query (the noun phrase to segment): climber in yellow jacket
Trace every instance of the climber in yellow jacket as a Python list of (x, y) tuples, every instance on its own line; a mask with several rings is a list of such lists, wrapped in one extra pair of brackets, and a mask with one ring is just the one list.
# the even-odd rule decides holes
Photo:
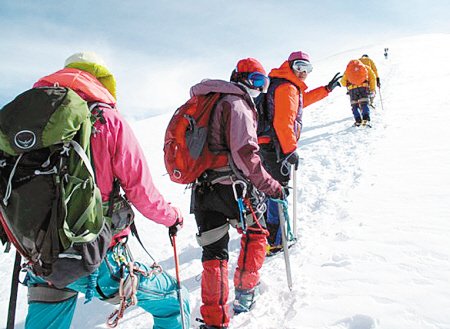
[(374, 73), (371, 68), (365, 65), (359, 60), (351, 60), (347, 66), (344, 74), (340, 82), (342, 86), (347, 87), (348, 93), (350, 100), (355, 121), (355, 126), (366, 125), (370, 125), (370, 119), (369, 98), (371, 94), (375, 94), (376, 82), (376, 78)]
[[(360, 61), (367, 66), (370, 67), (375, 75), (376, 79), (376, 84), (379, 89), (381, 86), (380, 80), (377, 68), (373, 60), (366, 54), (365, 54), (360, 58), (359, 59)], [(370, 104), (373, 108), (373, 101), (375, 96), (376, 95), (371, 93), (370, 97), (369, 95), (370, 100)]]

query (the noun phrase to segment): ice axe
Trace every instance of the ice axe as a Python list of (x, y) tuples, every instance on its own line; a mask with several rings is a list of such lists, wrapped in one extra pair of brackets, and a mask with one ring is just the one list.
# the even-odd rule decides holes
[(381, 107), (384, 112), (383, 100), (382, 99), (381, 89), (382, 88), (378, 87), (380, 98)]
[(177, 288), (177, 296), (179, 301), (180, 309), (180, 313), (182, 325), (182, 329), (185, 329), (185, 318), (183, 304), (182, 293), (181, 289), (181, 284), (179, 272), (179, 264), (178, 255), (176, 247), (176, 232), (169, 235), (174, 251), (174, 257), (176, 274)]
[(292, 171), (293, 191), (293, 231), (294, 239), (297, 239), (297, 169), (296, 171), (293, 165), (292, 167)]

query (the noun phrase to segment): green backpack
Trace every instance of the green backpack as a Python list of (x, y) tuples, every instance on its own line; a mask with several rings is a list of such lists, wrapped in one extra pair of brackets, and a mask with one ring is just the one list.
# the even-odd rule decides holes
[(103, 216), (106, 208), (102, 202), (100, 192), (95, 182), (95, 176), (90, 157), (90, 141), (91, 131), (96, 118), (91, 112), (86, 102), (76, 93), (70, 89), (59, 87), (42, 87), (31, 89), (21, 94), (0, 110), (0, 219), (4, 237), (10, 241), (27, 261), (32, 271), (61, 289), (81, 277), (91, 274), (101, 263), (111, 242), (113, 231), (110, 218)]

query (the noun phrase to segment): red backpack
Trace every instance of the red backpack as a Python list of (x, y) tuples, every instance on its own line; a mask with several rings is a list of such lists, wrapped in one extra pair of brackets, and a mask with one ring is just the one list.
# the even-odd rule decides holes
[(211, 93), (206, 95), (194, 96), (183, 105), (176, 110), (169, 123), (165, 134), (164, 147), (164, 158), (165, 166), (171, 180), (177, 183), (184, 184), (189, 184), (194, 182), (206, 170), (228, 165), (228, 158), (226, 154), (215, 154), (209, 150), (207, 141), (208, 129), (211, 113), (222, 94), (218, 93)]
[(347, 79), (351, 84), (356, 85), (360, 85), (364, 83), (364, 82), (368, 80), (368, 70), (366, 66), (359, 60), (351, 60), (348, 64), (345, 72)]

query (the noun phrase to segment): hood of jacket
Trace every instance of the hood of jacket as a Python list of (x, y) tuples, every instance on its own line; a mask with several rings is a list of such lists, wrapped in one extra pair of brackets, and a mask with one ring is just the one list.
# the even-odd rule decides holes
[(191, 87), (190, 92), (191, 96), (196, 96), (205, 95), (212, 92), (219, 93), (239, 95), (244, 97), (248, 95), (247, 92), (240, 87), (236, 83), (228, 82), (223, 80), (219, 80), (207, 79)]
[(108, 90), (95, 76), (88, 72), (79, 69), (71, 68), (65, 68), (63, 69), (44, 77), (38, 80), (34, 85), (34, 87), (50, 86), (57, 85), (71, 89), (78, 93), (82, 98), (88, 102), (103, 102), (115, 106), (116, 100), (112, 94)]
[(272, 69), (268, 76), (272, 79), (275, 78), (281, 78), (289, 81), (298, 87), (301, 91), (305, 91), (308, 88), (304, 81), (301, 80), (293, 73), (288, 61), (286, 61), (278, 68)]
[(113, 75), (106, 67), (102, 65), (97, 63), (87, 62), (71, 62), (64, 67), (69, 68), (73, 68), (81, 70), (89, 73), (93, 75), (111, 94), (117, 100), (116, 91), (116, 83), (115, 79)]

